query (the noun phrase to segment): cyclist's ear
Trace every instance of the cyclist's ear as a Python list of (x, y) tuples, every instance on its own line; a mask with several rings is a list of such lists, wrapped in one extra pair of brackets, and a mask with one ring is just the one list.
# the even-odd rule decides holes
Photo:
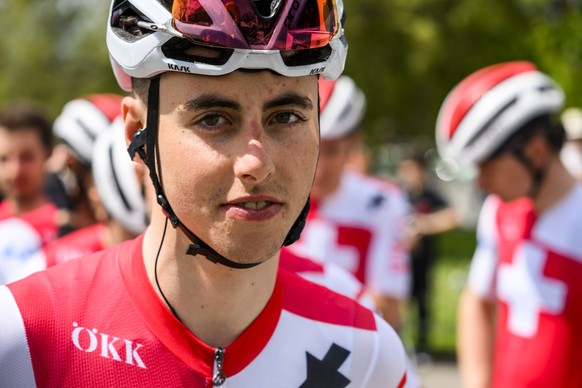
[[(139, 100), (133, 97), (125, 97), (122, 102), (122, 114), (124, 122), (124, 126), (126, 143), (128, 147), (128, 151), (132, 159), (136, 163), (145, 164), (145, 133), (144, 128), (146, 120), (146, 109), (144, 104)], [(139, 156), (139, 158), (135, 158), (136, 152)]]

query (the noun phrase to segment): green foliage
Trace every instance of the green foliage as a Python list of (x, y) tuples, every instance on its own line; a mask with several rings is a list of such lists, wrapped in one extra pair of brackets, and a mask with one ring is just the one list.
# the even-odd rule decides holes
[[(582, 55), (581, 34), (582, 17), (580, 0), (344, 0), (347, 16), (346, 34), (350, 45), (346, 73), (354, 77), (367, 94), (369, 105), (364, 127), (366, 140), (372, 145), (396, 141), (432, 143), (435, 121), (441, 103), (451, 88), (465, 76), (479, 68), (497, 62), (520, 59), (532, 60), (561, 83), (567, 94), (569, 105), (582, 105), (582, 95), (577, 84), (582, 75), (580, 60)], [(5, 27), (0, 46), (4, 55), (0, 65), (0, 105), (14, 99), (27, 98), (42, 102), (51, 114), (56, 115), (67, 101), (80, 95), (93, 92), (119, 92), (111, 71), (105, 43), (105, 29), (109, 0), (32, 0), (0, 1), (0, 21)]]
[(569, 105), (582, 105), (582, 94), (576, 82), (582, 75), (580, 64), (582, 48), (580, 44), (582, 15), (579, 1), (535, 0), (395, 0), (382, 2), (367, 0), (346, 0), (347, 21), (345, 30), (351, 47), (345, 72), (354, 78), (366, 92), (369, 100), (368, 115), (364, 126), (367, 141), (372, 144), (433, 139), (434, 125), (441, 104), (447, 94), (463, 77), (480, 68), (495, 63), (514, 60), (531, 60), (555, 78), (565, 89)]
[[(431, 317), (431, 324), (429, 328), (429, 348), (433, 354), (441, 356), (450, 356), (456, 354), (456, 332), (459, 296), (465, 284), (472, 255), (475, 248), (475, 232), (471, 230), (464, 230), (458, 229), (438, 235), (438, 243), (439, 254), (432, 271), (429, 294), (429, 305)], [(415, 329), (417, 319), (414, 306), (410, 305), (407, 310), (403, 327), (403, 340), (407, 348), (412, 351), (415, 340)]]
[(108, 91), (119, 92), (111, 71), (104, 38), (107, 2), (84, 1), (79, 4), (69, 0), (52, 1), (32, 0), (20, 0), (16, 2), (3, 2), (0, 6), (0, 23), (5, 26), (4, 35), (0, 42), (0, 49), (3, 54), (3, 59), (0, 63), (0, 101), (2, 105), (14, 100), (26, 99), (40, 102), (53, 117), (57, 115), (67, 101), (83, 94)]

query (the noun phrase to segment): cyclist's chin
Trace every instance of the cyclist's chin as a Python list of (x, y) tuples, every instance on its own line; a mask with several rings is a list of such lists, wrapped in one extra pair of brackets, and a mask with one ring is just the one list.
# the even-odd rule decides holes
[[(262, 234), (258, 233), (254, 235), (250, 234), (239, 238), (232, 238), (227, 240), (223, 239), (216, 240), (214, 248), (218, 253), (232, 261), (243, 264), (252, 264), (265, 262), (276, 256), (281, 248), (284, 237), (269, 235), (268, 233)], [(212, 239), (208, 242), (212, 244)]]

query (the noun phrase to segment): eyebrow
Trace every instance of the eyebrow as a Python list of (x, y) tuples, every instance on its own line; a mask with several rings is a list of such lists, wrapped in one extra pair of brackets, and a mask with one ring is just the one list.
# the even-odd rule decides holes
[[(220, 107), (238, 110), (242, 110), (241, 105), (236, 101), (213, 94), (204, 94), (187, 101), (184, 105), (185, 108), (189, 110), (193, 110), (215, 108)], [(309, 110), (313, 109), (313, 102), (307, 97), (294, 92), (287, 92), (282, 95), (264, 104), (263, 109), (264, 111), (282, 106), (291, 105), (299, 106), (300, 108)]]
[(189, 110), (193, 110), (213, 108), (221, 107), (224, 108), (228, 108), (238, 110), (242, 109), (241, 105), (235, 101), (212, 94), (204, 94), (188, 101), (184, 104), (185, 108)]
[(299, 106), (300, 108), (309, 110), (313, 109), (313, 104), (311, 100), (307, 97), (294, 92), (287, 92), (282, 95), (278, 97), (273, 100), (268, 102), (263, 105), (263, 111), (282, 106), (291, 105)]

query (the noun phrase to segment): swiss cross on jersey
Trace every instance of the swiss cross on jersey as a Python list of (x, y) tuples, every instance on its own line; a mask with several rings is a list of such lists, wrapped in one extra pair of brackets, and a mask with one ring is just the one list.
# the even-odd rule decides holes
[(564, 311), (568, 287), (565, 281), (547, 276), (544, 270), (549, 259), (560, 260), (559, 258), (553, 258), (553, 254), (531, 243), (523, 242), (516, 250), (511, 264), (502, 264), (499, 270), (499, 275), (497, 291), (500, 301), (507, 305), (507, 328), (511, 333), (523, 337), (534, 337), (539, 330), (540, 316), (543, 313), (558, 315)]
[(396, 334), (383, 320), (351, 300), (305, 280), (284, 270), (280, 270), (272, 297), (261, 313), (239, 338), (219, 352), (201, 341), (172, 315), (156, 294), (147, 277), (141, 251), (143, 237), (92, 255), (65, 263), (0, 289), (0, 381), (11, 386), (36, 386), (40, 387), (73, 386), (109, 387), (116, 386), (177, 386), (210, 387), (224, 380), (222, 387), (252, 388), (271, 387), (307, 388), (312, 387), (401, 387), (406, 380), (404, 351)]
[(496, 291), (499, 309), (498, 314), (494, 375), (494, 387), (538, 386), (582, 387), (582, 373), (579, 363), (582, 358), (582, 287), (582, 247), (579, 236), (582, 225), (582, 212), (579, 205), (582, 200), (582, 189), (578, 187), (561, 203), (538, 218), (535, 214), (531, 201), (525, 199), (506, 204), (499, 204), (496, 221), (499, 260), (497, 272)]

